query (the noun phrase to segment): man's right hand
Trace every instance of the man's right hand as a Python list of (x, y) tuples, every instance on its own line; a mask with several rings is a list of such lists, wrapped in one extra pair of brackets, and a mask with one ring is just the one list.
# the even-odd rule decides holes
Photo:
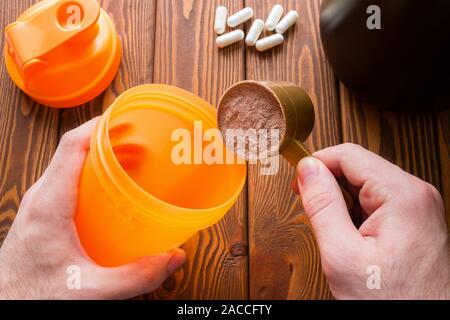
[[(323, 270), (329, 282), (330, 288), (335, 297), (339, 299), (450, 299), (450, 253), (443, 201), (438, 191), (431, 185), (409, 174), (377, 155), (359, 146), (351, 144), (344, 144), (317, 152), (311, 157), (303, 159), (297, 167), (297, 177), (293, 190), (300, 193), (303, 205), (312, 225), (319, 245)], [(351, 184), (354, 195), (359, 198), (363, 219), (362, 225), (357, 229), (352, 221), (335, 177), (344, 178)]]

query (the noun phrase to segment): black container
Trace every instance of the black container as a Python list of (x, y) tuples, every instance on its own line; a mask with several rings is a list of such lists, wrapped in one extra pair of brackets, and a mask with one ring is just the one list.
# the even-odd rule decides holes
[[(323, 0), (320, 21), (321, 37), (325, 52), (336, 75), (344, 84), (367, 102), (388, 108), (430, 110), (430, 108), (445, 109), (450, 107), (450, 0)], [(381, 29), (369, 29), (366, 22), (375, 12), (367, 9), (372, 5), (380, 7)]]

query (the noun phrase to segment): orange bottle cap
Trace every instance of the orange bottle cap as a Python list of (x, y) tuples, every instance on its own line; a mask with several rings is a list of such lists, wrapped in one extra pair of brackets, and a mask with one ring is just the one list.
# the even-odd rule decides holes
[(96, 0), (44, 0), (31, 7), (20, 16), (18, 20), (5, 28), (5, 61), (8, 72), (17, 86), (39, 103), (54, 107), (71, 107), (85, 103), (99, 95), (112, 81), (119, 67), (121, 56), (121, 46), (113, 23), (109, 17), (100, 7)]

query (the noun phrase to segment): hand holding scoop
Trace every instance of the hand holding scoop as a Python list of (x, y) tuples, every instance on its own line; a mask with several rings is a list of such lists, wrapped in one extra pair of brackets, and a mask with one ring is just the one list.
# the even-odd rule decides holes
[[(281, 154), (295, 167), (301, 159), (311, 155), (303, 143), (311, 133), (314, 125), (315, 117), (313, 104), (306, 92), (294, 84), (282, 82), (260, 81), (242, 81), (229, 88), (221, 98), (218, 106), (217, 121), (227, 146), (239, 156), (249, 161), (254, 160), (261, 160)], [(341, 187), (348, 209), (352, 208), (353, 204), (351, 196)], [(243, 139), (242, 143), (230, 139), (230, 137)], [(234, 131), (234, 135), (230, 135), (230, 129)]]

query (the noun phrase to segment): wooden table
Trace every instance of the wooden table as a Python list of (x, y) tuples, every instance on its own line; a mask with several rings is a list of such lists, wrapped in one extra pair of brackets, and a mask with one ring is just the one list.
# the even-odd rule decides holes
[[(13, 221), (23, 195), (45, 170), (63, 133), (102, 113), (119, 94), (131, 87), (146, 83), (166, 83), (190, 90), (215, 105), (226, 88), (239, 80), (248, 79), (286, 80), (297, 83), (309, 93), (316, 107), (317, 117), (314, 131), (307, 143), (311, 151), (345, 142), (359, 143), (397, 164), (406, 170), (435, 185), (446, 196), (447, 210), (450, 203), (450, 163), (449, 154), (450, 132), (450, 113), (402, 114), (380, 111), (359, 101), (335, 78), (325, 58), (319, 36), (319, 0), (102, 0), (101, 5), (113, 18), (123, 43), (123, 59), (118, 76), (104, 94), (84, 106), (65, 110), (50, 109), (34, 103), (14, 86), (2, 64), (0, 73), (0, 243), (3, 241)], [(317, 245), (298, 198), (289, 190), (293, 169), (284, 162), (277, 176), (260, 176), (258, 166), (250, 166), (248, 176), (248, 183), (236, 205), (219, 224), (198, 234), (184, 245), (189, 257), (184, 269), (166, 281), (160, 289), (145, 298), (172, 299), (248, 299), (322, 299), (332, 298), (321, 270)], [(296, 28), (288, 32), (286, 43), (280, 48), (260, 54), (242, 44), (219, 50), (215, 46), (213, 28), (214, 13), (217, 4), (225, 4), (232, 13), (246, 6), (253, 6), (257, 17), (265, 17), (276, 2), (300, 12), (300, 20)], [(0, 5), (0, 22), (2, 29), (37, 0), (1, 0)]]

